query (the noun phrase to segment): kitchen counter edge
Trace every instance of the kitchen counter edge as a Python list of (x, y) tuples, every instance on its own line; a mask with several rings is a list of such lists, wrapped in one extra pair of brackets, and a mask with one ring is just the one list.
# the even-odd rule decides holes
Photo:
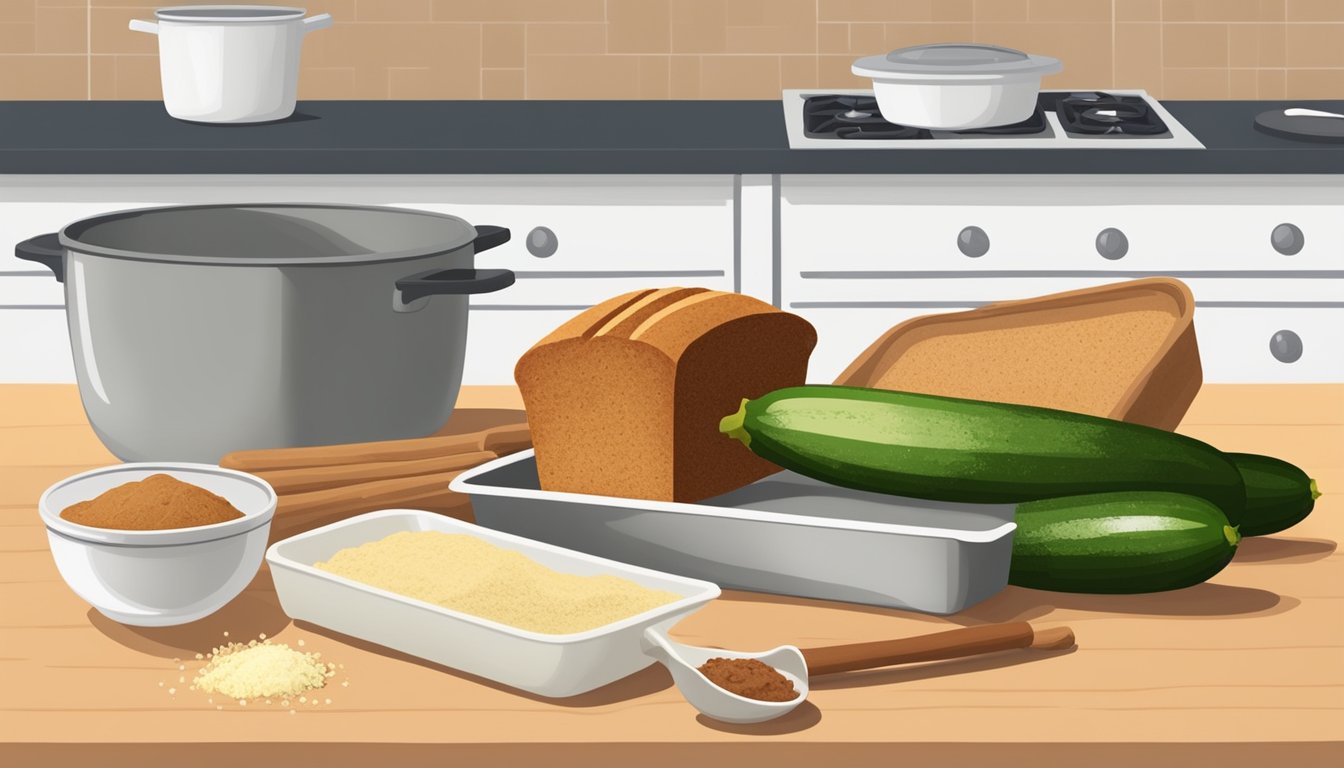
[(1206, 149), (790, 149), (780, 101), (302, 101), (294, 118), (258, 125), (198, 125), (170, 119), (158, 101), (58, 101), (0, 102), (0, 175), (393, 174), (1014, 174), (1344, 174), (1344, 144), (1297, 141), (1257, 132), (1252, 121), (1260, 111), (1293, 105), (1344, 111), (1344, 101), (1163, 101), (1164, 106), (1204, 144)]

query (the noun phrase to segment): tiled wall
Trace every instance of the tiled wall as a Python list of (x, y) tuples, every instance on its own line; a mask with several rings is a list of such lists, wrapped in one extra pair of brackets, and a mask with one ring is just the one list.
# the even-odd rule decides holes
[[(1164, 98), (1344, 98), (1344, 0), (306, 0), (289, 0), (314, 12), (329, 11), (338, 23), (305, 42), (300, 97), (309, 99), (532, 98), (774, 98), (785, 87), (864, 87), (848, 70), (854, 58), (917, 43), (968, 40), (995, 43), (1062, 58), (1066, 70), (1046, 80), (1045, 87), (1142, 87)], [(138, 0), (0, 0), (0, 99), (156, 99), (160, 96), (156, 38), (127, 30), (129, 18), (152, 19), (153, 6)]]

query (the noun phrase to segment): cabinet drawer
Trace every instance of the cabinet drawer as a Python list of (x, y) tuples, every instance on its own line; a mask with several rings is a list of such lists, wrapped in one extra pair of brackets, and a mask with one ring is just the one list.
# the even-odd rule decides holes
[(971, 306), (950, 306), (937, 308), (814, 308), (789, 310), (807, 319), (816, 329), (818, 342), (810, 358), (807, 379), (808, 383), (829, 384), (882, 334), (892, 327), (911, 318), (936, 313), (963, 311)]
[(14, 309), (0, 308), (0, 339), (4, 340), (0, 350), (0, 383), (74, 383), (75, 377), (66, 314), (62, 309)]
[(64, 293), (64, 284), (57, 282), (51, 272), (41, 265), (33, 264), (43, 272), (6, 275), (0, 273), (0, 308), (12, 309), (40, 307), (64, 308)]
[(535, 343), (564, 322), (581, 312), (584, 308), (513, 309), (503, 310), (477, 307), (473, 306), (469, 314), (463, 385), (514, 385), (513, 369), (521, 355)]
[(781, 184), (780, 220), (781, 258), (785, 273), (807, 270), (926, 270), (949, 271), (1028, 270), (1117, 271), (1166, 274), (1247, 270), (1341, 271), (1335, 244), (1344, 239), (1344, 184), (1336, 179), (1279, 181), (1273, 180), (1168, 179), (1139, 182), (1124, 177), (1048, 179), (1035, 183), (1014, 180), (845, 177), (839, 180), (785, 177)]
[(464, 186), (440, 186), (435, 189), (434, 200), (388, 201), (393, 205), (453, 214), (476, 224), (491, 224), (510, 228), (512, 241), (483, 255), (477, 265), (549, 272), (610, 270), (644, 272), (717, 270), (731, 272), (734, 254), (734, 194), (732, 177), (698, 179), (659, 178), (616, 182), (606, 180), (553, 182), (547, 186), (523, 187), (487, 181)]
[(1213, 382), (1262, 383), (1317, 383), (1344, 382), (1344, 309), (1287, 307), (1259, 308), (1218, 308), (1202, 307), (1196, 311), (1196, 327), (1205, 381)]

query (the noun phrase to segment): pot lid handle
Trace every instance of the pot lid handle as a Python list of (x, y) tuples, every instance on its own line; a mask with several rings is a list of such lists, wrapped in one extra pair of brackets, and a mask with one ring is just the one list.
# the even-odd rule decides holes
[(888, 61), (898, 64), (914, 64), (933, 67), (968, 67), (1014, 63), (1029, 60), (1030, 56), (1024, 52), (1014, 49), (992, 45), (961, 43), (946, 43), (914, 46), (895, 50), (885, 56)]

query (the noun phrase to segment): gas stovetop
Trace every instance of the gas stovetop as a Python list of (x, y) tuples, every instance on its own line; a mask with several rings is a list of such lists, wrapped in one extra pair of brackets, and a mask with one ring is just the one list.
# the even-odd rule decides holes
[(919, 149), (1020, 148), (1144, 148), (1203, 149), (1203, 145), (1156, 100), (1141, 90), (1078, 91), (1040, 91), (1037, 112), (1019, 124), (964, 131), (929, 130), (896, 125), (882, 119), (871, 90), (786, 90), (783, 97), (789, 145), (795, 149), (864, 149), (887, 148)]

